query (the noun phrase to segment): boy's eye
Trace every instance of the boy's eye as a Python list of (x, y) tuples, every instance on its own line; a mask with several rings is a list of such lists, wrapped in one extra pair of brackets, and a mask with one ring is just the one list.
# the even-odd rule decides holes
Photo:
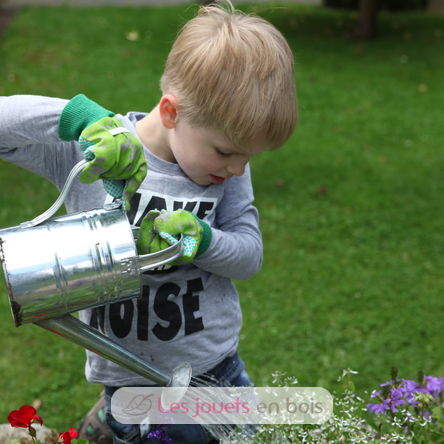
[(231, 155), (231, 153), (227, 153), (222, 151), (217, 148), (215, 148), (216, 152), (220, 155), (224, 157), (227, 157)]

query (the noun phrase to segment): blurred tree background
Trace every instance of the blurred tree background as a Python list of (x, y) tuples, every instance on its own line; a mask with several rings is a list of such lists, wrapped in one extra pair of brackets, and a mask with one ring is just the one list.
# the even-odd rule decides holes
[(334, 8), (342, 8), (358, 10), (359, 12), (358, 21), (352, 35), (361, 38), (371, 38), (376, 36), (377, 32), (377, 19), (379, 11), (383, 9), (393, 12), (397, 11), (416, 10), (424, 10), (427, 6), (429, 0), (323, 0), (324, 5)]

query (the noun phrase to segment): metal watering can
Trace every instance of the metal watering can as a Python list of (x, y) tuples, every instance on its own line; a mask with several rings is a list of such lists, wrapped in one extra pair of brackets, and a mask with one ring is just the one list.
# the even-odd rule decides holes
[(32, 323), (51, 331), (124, 367), (163, 386), (178, 387), (188, 387), (191, 376), (191, 366), (184, 362), (174, 369), (171, 375), (166, 374), (114, 342), (103, 334), (69, 314), (79, 310), (137, 297), (140, 293), (142, 272), (165, 264), (181, 256), (182, 240), (162, 251), (145, 255), (137, 255), (135, 240), (139, 228), (131, 227), (119, 200), (100, 209), (51, 218), (63, 203), (74, 179), (88, 162), (82, 159), (71, 171), (58, 198), (46, 212), (31, 221), (12, 227), (0, 230), (0, 255), (9, 295), (9, 300), (13, 318), (17, 327), (26, 323)]

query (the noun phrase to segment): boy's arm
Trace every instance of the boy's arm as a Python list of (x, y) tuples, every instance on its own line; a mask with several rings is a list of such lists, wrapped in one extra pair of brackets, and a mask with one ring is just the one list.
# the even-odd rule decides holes
[(0, 97), (0, 150), (5, 151), (30, 145), (37, 144), (51, 144), (63, 142), (59, 135), (58, 125), (60, 116), (68, 101), (63, 99), (29, 95), (14, 95), (16, 96)]
[(64, 141), (78, 141), (83, 130), (104, 117), (112, 117), (114, 113), (100, 106), (83, 95), (79, 94), (71, 100), (32, 95), (17, 95), (0, 97), (0, 148), (17, 148), (34, 144), (47, 144), (60, 143)]
[(79, 94), (69, 101), (61, 99), (27, 95), (6, 97), (0, 97), (0, 155), (3, 151), (5, 156), (18, 148), (42, 145), (61, 145), (65, 142), (80, 140), (80, 147), (84, 153), (88, 163), (80, 175), (80, 180), (85, 183), (91, 183), (103, 178), (106, 190), (115, 197), (124, 198), (125, 209), (129, 211), (131, 198), (146, 176), (147, 168), (142, 146), (137, 137), (124, 127), (120, 120), (114, 117), (114, 113), (102, 107), (82, 94)]
[(247, 165), (245, 175), (238, 177), (233, 177), (227, 181), (224, 197), (217, 207), (216, 220), (217, 226), (211, 228), (212, 233), (211, 242), (207, 250), (200, 256), (194, 259), (193, 264), (206, 271), (229, 278), (241, 280), (249, 278), (259, 270), (262, 263), (262, 237), (259, 229), (258, 212), (253, 203), (254, 198), (251, 183), (250, 170)]
[(141, 254), (153, 253), (175, 243), (179, 235), (183, 236), (182, 255), (172, 263), (178, 265), (191, 262), (203, 270), (225, 277), (236, 279), (246, 279), (254, 274), (259, 270), (262, 260), (262, 242), (261, 235), (258, 225), (258, 213), (253, 204), (253, 196), (249, 168), (247, 167), (245, 174), (240, 177), (231, 178), (226, 184), (224, 190), (224, 196), (216, 208), (215, 227), (211, 227), (205, 222), (186, 210), (164, 211), (152, 210), (146, 214), (141, 224), (137, 246), (137, 251)]

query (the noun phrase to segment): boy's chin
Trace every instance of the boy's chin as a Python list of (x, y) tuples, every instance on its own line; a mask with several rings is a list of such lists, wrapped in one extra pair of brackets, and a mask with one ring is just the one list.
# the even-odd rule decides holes
[(207, 186), (212, 184), (213, 183), (210, 177), (209, 176), (205, 177), (200, 177), (194, 178), (189, 176), (190, 179), (195, 183), (202, 186)]
[(188, 176), (193, 182), (201, 186), (205, 186), (214, 185), (220, 184), (224, 182), (225, 178), (218, 176), (210, 174), (208, 174), (208, 175), (196, 177), (190, 176)]

